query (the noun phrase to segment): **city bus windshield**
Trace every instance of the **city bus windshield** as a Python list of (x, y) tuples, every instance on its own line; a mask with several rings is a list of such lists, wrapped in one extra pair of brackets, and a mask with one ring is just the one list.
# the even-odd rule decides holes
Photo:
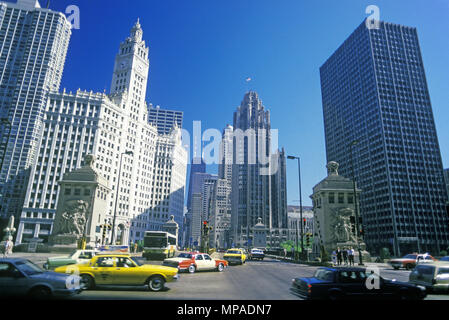
[(144, 240), (144, 247), (157, 248), (163, 248), (167, 247), (167, 237), (155, 237), (149, 236), (151, 237), (145, 237)]

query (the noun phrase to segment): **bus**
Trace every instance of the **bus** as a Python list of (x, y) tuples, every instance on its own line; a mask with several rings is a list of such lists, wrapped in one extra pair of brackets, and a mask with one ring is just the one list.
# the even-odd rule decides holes
[(144, 246), (143, 257), (149, 260), (165, 260), (163, 259), (174, 257), (176, 253), (177, 247), (177, 237), (168, 232), (162, 231), (146, 231), (144, 235)]

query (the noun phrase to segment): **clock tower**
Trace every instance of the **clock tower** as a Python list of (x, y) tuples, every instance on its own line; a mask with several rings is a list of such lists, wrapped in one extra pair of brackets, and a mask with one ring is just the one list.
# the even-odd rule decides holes
[(145, 105), (145, 99), (149, 68), (149, 49), (146, 45), (143, 39), (143, 32), (139, 19), (131, 30), (130, 36), (125, 41), (120, 44), (119, 52), (116, 57), (113, 76), (111, 86), (111, 93), (115, 94), (127, 92), (129, 101), (135, 108), (141, 106)]

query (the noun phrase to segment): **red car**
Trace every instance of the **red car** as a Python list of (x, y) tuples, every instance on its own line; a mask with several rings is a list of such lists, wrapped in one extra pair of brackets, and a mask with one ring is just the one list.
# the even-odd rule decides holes
[(430, 255), (428, 254), (419, 254), (413, 253), (415, 254), (409, 254), (403, 257), (404, 258), (393, 259), (388, 262), (393, 268), (397, 270), (400, 268), (404, 268), (408, 270), (410, 270), (414, 268), (419, 263), (427, 263), (437, 261), (437, 260)]
[(187, 252), (183, 253), (180, 253), (177, 257), (173, 258), (169, 258), (164, 260), (163, 265), (176, 268), (180, 271), (188, 271), (189, 273), (193, 273), (197, 271), (210, 270), (214, 270), (220, 272), (224, 271), (224, 270), (228, 265), (227, 261), (218, 259), (212, 259), (209, 254), (194, 252)]

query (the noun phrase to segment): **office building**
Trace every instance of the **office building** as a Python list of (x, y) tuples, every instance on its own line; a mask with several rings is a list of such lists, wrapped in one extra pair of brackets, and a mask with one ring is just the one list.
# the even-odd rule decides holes
[(234, 113), (234, 122), (232, 184), (231, 198), (232, 203), (231, 222), (231, 242), (237, 246), (248, 246), (252, 240), (252, 230), (261, 217), (263, 223), (268, 229), (281, 237), (281, 229), (287, 229), (287, 214), (285, 172), (285, 155), (283, 160), (278, 158), (284, 153), (277, 150), (271, 150), (270, 113), (263, 105), (256, 92), (251, 91), (246, 93), (241, 104)]
[(396, 256), (416, 251), (438, 253), (449, 246), (449, 222), (445, 207), (445, 189), (441, 156), (422, 57), (416, 28), (381, 21), (378, 29), (368, 29), (364, 21), (320, 68), (327, 160), (339, 162), (342, 176), (352, 179), (354, 173), (358, 188), (362, 190), (360, 202), (360, 210), (363, 221), (364, 239), (370, 251), (377, 254), (381, 248), (387, 247)]
[(0, 2), (0, 117), (4, 119), (0, 133), (0, 158), (3, 159), (0, 170), (0, 216), (3, 221), (14, 215), (18, 223), (21, 210), (23, 205), (31, 167), (37, 154), (40, 135), (43, 129), (43, 116), (49, 92), (59, 90), (71, 33), (71, 25), (62, 13), (47, 9), (41, 8), (38, 1), (26, 0), (19, 0), (15, 2)]
[(149, 123), (156, 127), (159, 134), (169, 134), (173, 127), (182, 128), (183, 120), (183, 111), (178, 111), (162, 109), (158, 106), (154, 107), (151, 103), (148, 110), (149, 114), (148, 119)]
[[(105, 219), (111, 223), (115, 220), (116, 229), (114, 238), (122, 244), (143, 240), (145, 230), (162, 230), (163, 225), (173, 214), (177, 223), (182, 226), (187, 154), (181, 143), (181, 133), (179, 128), (174, 128), (167, 134), (158, 134), (157, 128), (148, 123), (148, 110), (145, 98), (149, 67), (148, 50), (143, 39), (143, 33), (139, 20), (131, 30), (130, 36), (121, 43), (115, 61), (110, 95), (79, 90), (75, 93), (51, 92), (45, 107), (43, 128), (38, 147), (38, 154), (31, 170), (31, 176), (21, 217), (16, 243), (26, 242), (37, 236), (44, 240), (47, 233), (38, 231), (43, 229), (51, 232), (59, 190), (58, 183), (66, 173), (82, 166), (86, 153), (96, 156), (95, 170), (107, 180), (111, 190)], [(97, 221), (99, 226), (105, 221)], [(102, 236), (98, 228), (98, 238)]]

